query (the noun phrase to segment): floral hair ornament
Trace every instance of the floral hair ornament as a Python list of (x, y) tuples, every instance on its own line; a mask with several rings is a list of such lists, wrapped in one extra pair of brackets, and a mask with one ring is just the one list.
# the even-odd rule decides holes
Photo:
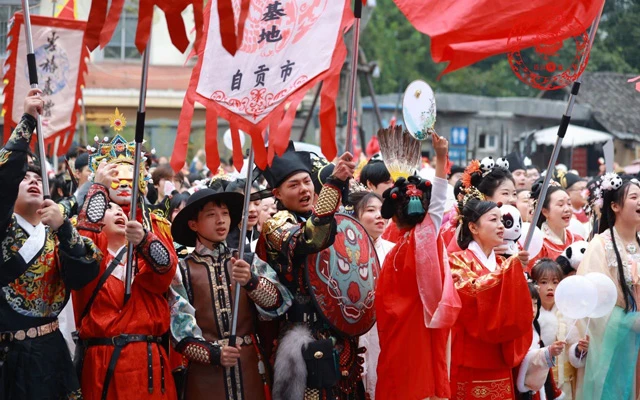
[[(616, 190), (622, 186), (623, 182), (622, 178), (617, 174), (612, 172), (604, 175), (601, 179), (601, 188), (602, 192), (607, 191), (611, 191)], [(605, 193), (601, 193), (602, 195)]]

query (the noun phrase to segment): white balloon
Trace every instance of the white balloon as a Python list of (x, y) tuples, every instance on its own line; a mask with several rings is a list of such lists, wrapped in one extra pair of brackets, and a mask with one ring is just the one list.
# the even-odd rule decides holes
[[(534, 227), (534, 233), (528, 249), (530, 259), (534, 258), (539, 254), (542, 249), (543, 245), (544, 237), (541, 230), (537, 227)], [(529, 229), (531, 224), (527, 222), (522, 224), (521, 232), (522, 233), (518, 241), (523, 248), (524, 248), (525, 241), (528, 234)]]
[(589, 316), (595, 309), (598, 303), (598, 291), (595, 284), (590, 280), (583, 276), (569, 276), (561, 281), (555, 292), (555, 304), (564, 316), (573, 319), (581, 319)]
[[(224, 134), (223, 137), (223, 142), (226, 148), (230, 150), (233, 150), (231, 131), (231, 129), (227, 129)], [(245, 143), (245, 135), (246, 135), (243, 131), (239, 130), (239, 134), (241, 146), (243, 147)]]
[(597, 272), (592, 272), (584, 276), (595, 285), (598, 293), (598, 299), (596, 308), (589, 314), (589, 318), (600, 318), (610, 313), (615, 306), (618, 297), (616, 285), (607, 275)]
[(568, 229), (572, 234), (577, 235), (583, 238), (586, 238), (586, 229), (583, 223), (582, 223), (578, 220), (576, 218), (572, 218), (568, 227)]

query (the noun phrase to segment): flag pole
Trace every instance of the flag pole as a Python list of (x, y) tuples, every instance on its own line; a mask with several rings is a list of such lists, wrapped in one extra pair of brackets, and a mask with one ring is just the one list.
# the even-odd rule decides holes
[(348, 103), (347, 126), (345, 149), (346, 152), (353, 152), (353, 120), (355, 97), (358, 67), (359, 45), (360, 26), (362, 11), (362, 0), (355, 0), (354, 9), (355, 22), (353, 28), (353, 38), (351, 51), (352, 55), (350, 77), (350, 83), (348, 95)]
[(82, 123), (83, 130), (83, 134), (82, 139), (84, 147), (85, 145), (86, 147), (88, 143), (87, 136), (87, 126), (86, 113), (85, 102), (84, 85), (82, 85), (81, 88), (81, 103), (82, 117), (83, 125)]
[[(245, 245), (248, 228), (248, 211), (249, 209), (254, 159), (253, 143), (251, 143), (247, 164), (246, 166), (247, 170), (246, 180), (244, 188), (244, 194), (243, 215), (240, 233), (240, 238), (238, 248), (238, 260), (244, 260)], [(235, 286), (232, 323), (229, 341), (229, 346), (235, 347), (236, 341), (236, 335), (238, 319), (238, 311), (239, 307), (241, 286), (237, 281)]]
[[(133, 184), (129, 220), (134, 222), (137, 218), (137, 204), (139, 195), (141, 150), (144, 134), (147, 87), (149, 60), (149, 55), (151, 46), (151, 38), (149, 38), (143, 56), (141, 83), (135, 133), (135, 146), (134, 165)], [(125, 279), (125, 292), (124, 303), (126, 304), (131, 295), (131, 291), (133, 272), (133, 260), (134, 244), (129, 241), (127, 251), (127, 259)]]
[[(22, 7), (24, 18), (24, 25), (27, 50), (27, 61), (30, 86), (33, 90), (38, 88), (38, 79), (36, 61), (34, 50), (31, 26), (29, 4), (29, 0), (22, 0)], [(42, 119), (39, 113), (36, 118), (37, 122), (36, 128), (37, 136), (37, 144), (39, 155), (39, 165), (42, 173), (43, 199), (50, 199), (50, 193), (46, 161), (43, 132), (42, 127)]]
[[(573, 109), (582, 81), (582, 75), (572, 84), (571, 92), (568, 101), (566, 110), (562, 117), (553, 151), (547, 169), (541, 190), (530, 226), (525, 239), (524, 249), (528, 250), (534, 233), (535, 227), (540, 217), (543, 205), (549, 186), (551, 178), (561, 147), (562, 142), (570, 122)], [(583, 54), (580, 65), (585, 65), (591, 52), (604, 7), (604, 0), (602, 7), (599, 13), (593, 22), (589, 34), (589, 51)]]

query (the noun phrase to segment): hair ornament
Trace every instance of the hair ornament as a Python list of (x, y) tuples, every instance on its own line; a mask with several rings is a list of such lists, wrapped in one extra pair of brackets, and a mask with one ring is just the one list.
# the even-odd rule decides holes
[[(622, 179), (617, 173), (612, 172), (604, 175), (601, 179), (601, 192), (610, 191), (616, 190), (621, 187), (623, 183)], [(605, 193), (601, 193), (603, 197), (604, 194)]]
[(482, 173), (482, 169), (478, 160), (472, 160), (466, 168), (461, 178), (462, 183), (464, 188), (469, 188), (473, 186), (472, 182), (472, 178), (474, 174)]

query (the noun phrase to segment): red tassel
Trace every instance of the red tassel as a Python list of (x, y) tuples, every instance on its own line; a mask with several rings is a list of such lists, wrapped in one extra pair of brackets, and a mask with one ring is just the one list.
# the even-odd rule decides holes
[(233, 121), (230, 125), (233, 151), (233, 164), (237, 171), (241, 171), (244, 161), (243, 155), (243, 151), (239, 135), (239, 131), (237, 125)]
[(208, 107), (206, 110), (206, 121), (205, 142), (206, 160), (207, 166), (211, 172), (211, 173), (215, 175), (220, 165), (220, 159), (218, 149), (218, 115), (214, 107)]

